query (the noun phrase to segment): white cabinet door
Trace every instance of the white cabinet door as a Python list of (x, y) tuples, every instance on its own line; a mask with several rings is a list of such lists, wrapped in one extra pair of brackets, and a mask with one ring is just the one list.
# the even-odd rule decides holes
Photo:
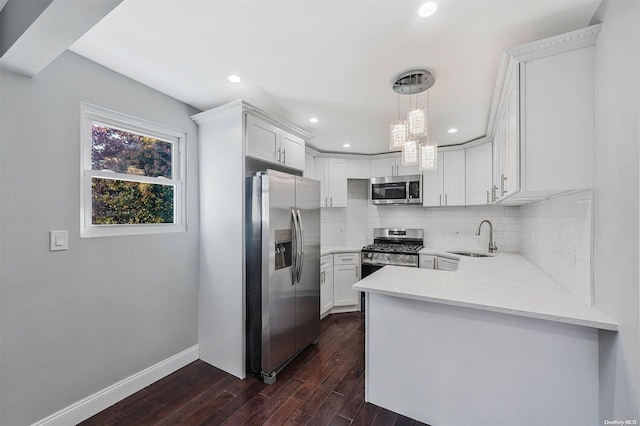
[(446, 258), (442, 257), (438, 257), (437, 260), (437, 270), (452, 271), (457, 271), (459, 261)]
[(347, 158), (347, 177), (354, 179), (369, 179), (371, 176), (371, 167), (370, 160), (366, 159), (359, 159)]
[(519, 134), (519, 114), (520, 110), (519, 103), (519, 89), (517, 85), (513, 84), (510, 89), (508, 104), (507, 119), (508, 128), (507, 131), (508, 146), (505, 175), (506, 179), (503, 184), (505, 194), (512, 194), (516, 192), (520, 189), (519, 172), (520, 167), (519, 162), (520, 157), (519, 152), (520, 141)]
[(330, 158), (328, 161), (328, 174), (326, 177), (328, 184), (328, 197), (329, 207), (347, 207), (347, 165), (345, 159), (340, 159)]
[(423, 188), (422, 186), (423, 194), (423, 206), (434, 207), (444, 205), (443, 194), (443, 184), (444, 153), (438, 153), (437, 168), (436, 170), (427, 170), (423, 172)]
[(448, 206), (465, 206), (465, 150), (456, 150), (444, 152), (443, 183), (443, 188), (444, 200), (443, 205)]
[(282, 152), (281, 164), (287, 167), (299, 170), (305, 170), (305, 143), (303, 139), (281, 130), (280, 139), (280, 145)]
[(274, 163), (278, 163), (280, 154), (279, 150), (279, 135), (280, 129), (257, 117), (250, 115), (246, 115), (246, 155), (255, 158)]
[(321, 316), (330, 310), (334, 305), (334, 288), (332, 255), (326, 255), (321, 257), (320, 274), (320, 310)]
[(354, 264), (355, 265), (334, 265), (334, 306), (338, 306), (357, 305), (359, 302), (358, 297), (358, 293), (352, 289), (352, 285), (359, 280), (358, 273), (358, 266)]
[(483, 144), (475, 146), (466, 150), (466, 171), (465, 175), (466, 185), (466, 205), (478, 205), (491, 204), (490, 194), (492, 182), (492, 143), (483, 143)]
[(347, 171), (346, 160), (340, 159), (320, 157), (314, 158), (314, 179), (321, 181), (321, 207), (347, 207)]
[(320, 181), (321, 185), (321, 197), (320, 199), (321, 203), (321, 207), (329, 207), (328, 184), (327, 180), (328, 172), (328, 158), (317, 157), (313, 159), (314, 169), (313, 175), (316, 180)]
[(303, 172), (303, 176), (309, 178), (314, 178), (314, 158), (311, 154), (307, 153), (305, 153), (305, 167)]
[(371, 177), (383, 177), (392, 176), (396, 175), (396, 162), (395, 157), (382, 157), (384, 158), (371, 159)]
[(436, 259), (436, 257), (431, 255), (419, 255), (419, 268), (426, 269), (435, 269)]

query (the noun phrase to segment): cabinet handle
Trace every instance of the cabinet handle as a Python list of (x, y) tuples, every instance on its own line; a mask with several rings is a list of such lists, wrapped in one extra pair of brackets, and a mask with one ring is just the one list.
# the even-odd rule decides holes
[(497, 198), (496, 193), (498, 188), (497, 185), (493, 185), (492, 188), (492, 199), (494, 204)]
[(449, 205), (448, 204), (448, 194), (445, 194), (445, 206)]
[(507, 178), (503, 173), (501, 176), (501, 196), (505, 196), (503, 195), (508, 192), (504, 188), (504, 183)]
[(490, 191), (488, 190), (486, 194), (487, 204), (491, 204), (490, 199)]
[(329, 206), (328, 201), (328, 196), (325, 196), (325, 207), (328, 207)]
[(283, 156), (282, 163), (284, 165), (286, 165), (286, 149), (283, 149), (282, 152), (282, 158)]
[(332, 197), (331, 195), (330, 199), (330, 203), (331, 207), (333, 206)]
[(325, 271), (322, 271), (321, 274), (321, 284), (325, 283)]
[(442, 206), (442, 194), (439, 194), (439, 205)]
[(281, 150), (279, 147), (277, 150), (277, 163), (280, 164), (281, 164)]

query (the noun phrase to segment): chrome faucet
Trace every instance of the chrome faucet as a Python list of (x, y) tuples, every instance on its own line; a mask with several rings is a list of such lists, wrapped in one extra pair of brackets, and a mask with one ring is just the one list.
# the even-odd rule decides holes
[(491, 253), (498, 250), (498, 248), (493, 240), (493, 227), (492, 223), (488, 220), (483, 220), (478, 226), (476, 230), (475, 235), (478, 236), (480, 235), (481, 228), (484, 223), (488, 223), (490, 231), (489, 237), (489, 241), (488, 252)]

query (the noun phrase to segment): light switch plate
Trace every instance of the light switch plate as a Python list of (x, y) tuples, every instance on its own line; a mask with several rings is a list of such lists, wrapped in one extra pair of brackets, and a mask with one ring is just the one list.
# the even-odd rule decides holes
[(59, 251), (68, 249), (68, 230), (54, 230), (50, 232), (50, 251)]

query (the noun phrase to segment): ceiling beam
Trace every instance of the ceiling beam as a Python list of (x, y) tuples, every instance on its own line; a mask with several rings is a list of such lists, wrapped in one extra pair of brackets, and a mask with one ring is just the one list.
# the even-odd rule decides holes
[(0, 35), (2, 39), (1, 47), (0, 68), (30, 77), (35, 76), (69, 47), (87, 31), (114, 9), (123, 0), (95, 0), (89, 1), (67, 0), (9, 0), (0, 13)]

